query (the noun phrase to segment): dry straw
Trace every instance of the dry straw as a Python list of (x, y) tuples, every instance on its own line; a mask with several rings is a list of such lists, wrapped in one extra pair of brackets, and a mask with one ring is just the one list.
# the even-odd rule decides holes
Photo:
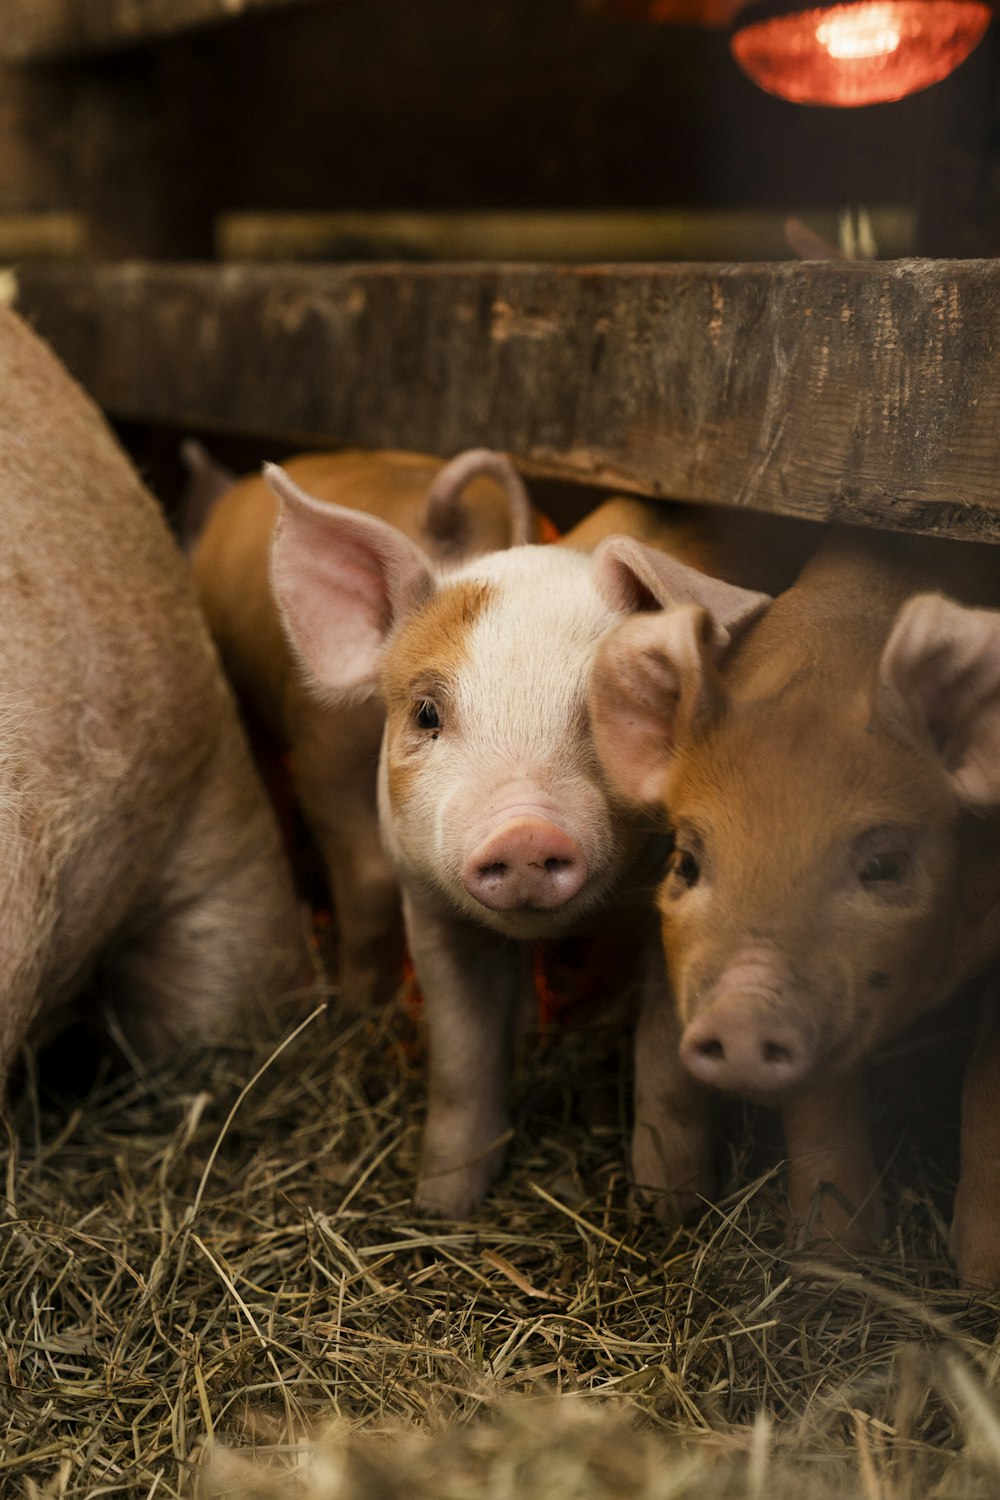
[(944, 1085), (939, 1041), (927, 1076), (916, 1052), (888, 1059), (879, 1097), (895, 1097), (899, 1075), (917, 1086), (910, 1103), (881, 1111), (880, 1135), (895, 1233), (871, 1263), (831, 1266), (782, 1245), (780, 1160), (766, 1119), (731, 1114), (722, 1173), (730, 1192), (693, 1230), (667, 1231), (631, 1203), (626, 1168), (629, 1068), (623, 1015), (583, 1016), (524, 1048), (515, 1086), (516, 1122), (509, 1175), (471, 1223), (436, 1223), (416, 1215), (410, 1202), (424, 1077), (419, 1028), (398, 1006), (377, 1017), (345, 1017), (333, 1002), (328, 1012), (249, 1018), (240, 1039), (211, 1058), (180, 1053), (167, 1067), (96, 1079), (74, 1098), (50, 1069), (27, 1069), (3, 1149), (0, 1245), (0, 1496), (306, 1497), (310, 1500), (668, 1500), (800, 1500), (952, 1500), (1000, 1495), (997, 1302), (958, 1291), (946, 1259), (945, 1220), (954, 1153), (954, 1100)]

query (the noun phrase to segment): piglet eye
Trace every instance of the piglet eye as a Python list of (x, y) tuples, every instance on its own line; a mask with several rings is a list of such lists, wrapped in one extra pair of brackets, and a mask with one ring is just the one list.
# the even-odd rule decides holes
[(690, 888), (696, 884), (700, 875), (700, 866), (694, 855), (689, 851), (678, 848), (674, 851), (672, 866), (672, 873), (685, 885)]
[(440, 729), (440, 718), (438, 710), (433, 701), (425, 699), (417, 702), (415, 714), (415, 723), (419, 729), (427, 731)]
[(899, 881), (906, 871), (907, 857), (903, 852), (888, 852), (870, 856), (866, 861), (861, 871), (860, 878), (863, 885)]

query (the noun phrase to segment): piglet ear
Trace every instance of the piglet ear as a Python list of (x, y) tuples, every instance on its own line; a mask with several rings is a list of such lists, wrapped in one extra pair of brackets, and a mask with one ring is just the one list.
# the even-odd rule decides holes
[(592, 564), (597, 585), (613, 608), (628, 612), (669, 608), (676, 605), (690, 604), (699, 606), (710, 615), (710, 635), (717, 649), (722, 650), (730, 639), (755, 619), (771, 601), (768, 595), (731, 585), (680, 562), (667, 553), (624, 536), (610, 536), (594, 550)]
[(705, 728), (721, 707), (721, 691), (715, 666), (715, 623), (705, 610), (687, 603), (674, 609), (634, 614), (612, 630), (599, 646), (590, 687), (590, 714), (595, 747), (611, 786), (626, 802), (650, 809), (661, 802), (664, 780), (680, 739)]
[(900, 609), (881, 657), (876, 703), (883, 716), (900, 729), (913, 744), (933, 746), (943, 762), (961, 802), (982, 807), (1000, 804), (1000, 613), (962, 607), (939, 595), (923, 594), (911, 599)]
[(286, 633), (301, 660), (323, 687), (336, 695), (374, 691), (384, 642), (398, 619), (433, 588), (432, 574), (422, 550), (394, 527), (360, 511), (316, 501), (299, 488), (279, 466), (264, 465), (264, 476), (281, 503), (271, 553), (271, 579)]

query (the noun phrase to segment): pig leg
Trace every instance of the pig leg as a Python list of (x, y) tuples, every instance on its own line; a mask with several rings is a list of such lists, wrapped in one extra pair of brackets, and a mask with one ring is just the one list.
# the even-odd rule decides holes
[(429, 1045), (428, 1103), (416, 1200), (419, 1207), (450, 1217), (463, 1217), (481, 1199), (502, 1168), (508, 1128), (507, 1087), (514, 1024), (531, 982), (529, 946), (453, 919), (408, 894), (403, 897), (407, 936), (424, 1003)]
[[(45, 967), (52, 945), (52, 936), (57, 918), (57, 888), (40, 862), (33, 858), (35, 851), (24, 829), (3, 814), (0, 810), (0, 827), (5, 855), (0, 878), (0, 906), (3, 912), (3, 927), (0, 939), (0, 1114), (4, 1107), (10, 1071), (20, 1048), (29, 1034), (37, 1046), (46, 1042), (61, 1023), (44, 1009), (49, 989)], [(66, 1005), (56, 1008), (65, 1020)]]
[(205, 781), (143, 901), (101, 966), (101, 977), (127, 1040), (145, 1055), (163, 1055), (185, 1037), (208, 1043), (222, 1036), (254, 996), (268, 1000), (312, 984), (315, 974), (275, 822), (244, 756), (219, 757), (216, 772)]
[[(836, 1245), (850, 1252), (870, 1249), (885, 1233), (884, 1209), (879, 1188), (879, 1177), (871, 1147), (864, 1082), (860, 1072), (820, 1083), (783, 1105), (782, 1116), (788, 1160), (788, 1191), (792, 1224), (796, 1227), (807, 1226), (809, 1244)], [(835, 1193), (821, 1191), (826, 1183), (836, 1189)]]
[(635, 1119), (632, 1142), (632, 1168), (634, 1181), (642, 1196), (649, 1199), (657, 1217), (666, 1222), (679, 1222), (696, 1214), (714, 1191), (708, 1097), (683, 1066), (679, 1054), (680, 1026), (664, 968), (661, 948), (658, 942), (647, 952), (643, 985), (643, 998), (635, 1036)]
[(297, 728), (293, 773), (297, 797), (321, 852), (337, 923), (339, 988), (342, 1001), (352, 1009), (364, 1011), (384, 1005), (398, 992), (403, 980), (404, 943), (401, 898), (397, 879), (381, 843), (376, 806), (376, 778), (384, 712), (378, 704), (363, 704), (354, 709), (342, 723), (325, 716), (314, 726)]
[(994, 1288), (1000, 1285), (1000, 1000), (994, 995), (984, 1007), (974, 1047), (967, 1063), (963, 1085), (961, 1132), (961, 1167), (950, 1237), (951, 1249), (963, 1285)]

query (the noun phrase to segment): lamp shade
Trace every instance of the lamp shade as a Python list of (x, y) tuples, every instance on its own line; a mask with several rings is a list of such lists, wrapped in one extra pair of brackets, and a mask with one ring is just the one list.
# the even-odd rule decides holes
[(942, 80), (966, 59), (984, 35), (991, 17), (991, 6), (982, 0), (839, 0), (831, 5), (803, 7), (801, 0), (766, 0), (746, 7), (737, 14), (731, 38), (732, 53), (740, 67), (764, 90), (795, 103), (851, 107), (895, 101)]

